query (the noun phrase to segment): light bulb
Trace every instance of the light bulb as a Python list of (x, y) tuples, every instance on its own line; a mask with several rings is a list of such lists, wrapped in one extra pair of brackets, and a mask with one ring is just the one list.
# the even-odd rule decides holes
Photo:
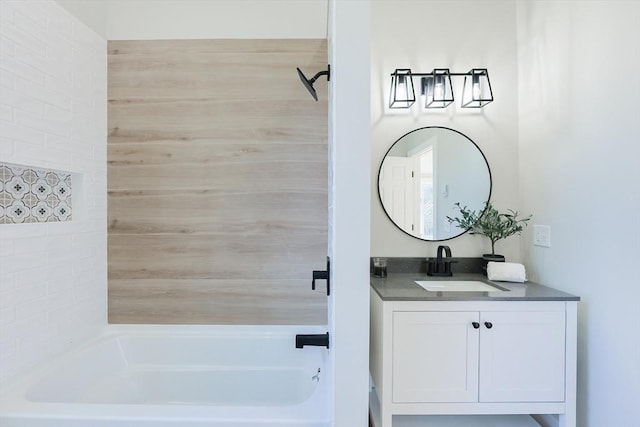
[(471, 91), (473, 100), (477, 100), (481, 99), (481, 93), (480, 79), (479, 75), (473, 73), (472, 78), (472, 86)]
[(434, 99), (437, 100), (443, 100), (444, 98), (444, 85), (441, 83), (436, 83), (434, 90)]
[(443, 77), (439, 75), (435, 77), (434, 96), (434, 100), (438, 100), (439, 101), (444, 99), (445, 91)]
[(401, 96), (402, 98), (406, 100), (409, 98), (408, 94), (408, 90), (406, 82), (406, 77), (404, 76), (398, 76), (398, 80), (397, 91)]
[(479, 82), (475, 82), (473, 83), (472, 92), (472, 96), (474, 100), (479, 100), (481, 97), (481, 90)]

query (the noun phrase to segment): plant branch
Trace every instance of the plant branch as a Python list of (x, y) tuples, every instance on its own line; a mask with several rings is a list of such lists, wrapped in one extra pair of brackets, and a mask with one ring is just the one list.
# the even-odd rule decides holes
[(454, 204), (460, 212), (460, 216), (455, 218), (447, 217), (448, 221), (453, 224), (462, 229), (468, 230), (471, 235), (483, 235), (489, 238), (491, 245), (492, 255), (495, 255), (495, 243), (499, 241), (515, 234), (520, 234), (532, 216), (530, 215), (520, 219), (518, 211), (509, 210), (505, 213), (501, 213), (492, 206), (490, 202), (487, 202), (483, 211), (478, 212), (468, 209), (467, 206), (461, 207), (459, 202)]

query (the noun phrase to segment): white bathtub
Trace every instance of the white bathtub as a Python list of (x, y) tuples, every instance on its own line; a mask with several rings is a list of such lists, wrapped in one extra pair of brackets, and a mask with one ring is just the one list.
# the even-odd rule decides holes
[(0, 427), (190, 427), (195, 426), (228, 427), (324, 427), (330, 425), (328, 398), (329, 385), (327, 368), (328, 349), (320, 347), (295, 348), (295, 333), (322, 333), (327, 330), (314, 327), (272, 326), (267, 327), (239, 326), (201, 326), (113, 325), (108, 327), (103, 335), (42, 367), (2, 391), (0, 395)]

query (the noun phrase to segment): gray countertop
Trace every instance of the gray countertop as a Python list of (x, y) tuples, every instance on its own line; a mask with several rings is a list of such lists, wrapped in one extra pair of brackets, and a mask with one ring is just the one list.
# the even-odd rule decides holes
[[(579, 297), (532, 282), (519, 283), (503, 282), (493, 282), (479, 274), (456, 274), (450, 277), (430, 277), (423, 273), (391, 273), (385, 278), (371, 277), (370, 282), (372, 289), (385, 301), (580, 301)], [(427, 280), (440, 281), (452, 280), (456, 281), (465, 280), (481, 281), (502, 288), (506, 292), (465, 292), (427, 291), (414, 282)]]

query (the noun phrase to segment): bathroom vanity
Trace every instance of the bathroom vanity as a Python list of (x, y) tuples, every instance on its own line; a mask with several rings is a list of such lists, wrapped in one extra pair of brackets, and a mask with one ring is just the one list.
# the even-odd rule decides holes
[(370, 367), (374, 388), (370, 395), (372, 419), (376, 427), (392, 427), (393, 415), (513, 414), (559, 414), (559, 427), (575, 427), (576, 395), (576, 322), (578, 297), (530, 282), (525, 284), (493, 283), (480, 275), (458, 275), (448, 278), (428, 278), (420, 274), (390, 274), (385, 278), (371, 278), (371, 296)]

